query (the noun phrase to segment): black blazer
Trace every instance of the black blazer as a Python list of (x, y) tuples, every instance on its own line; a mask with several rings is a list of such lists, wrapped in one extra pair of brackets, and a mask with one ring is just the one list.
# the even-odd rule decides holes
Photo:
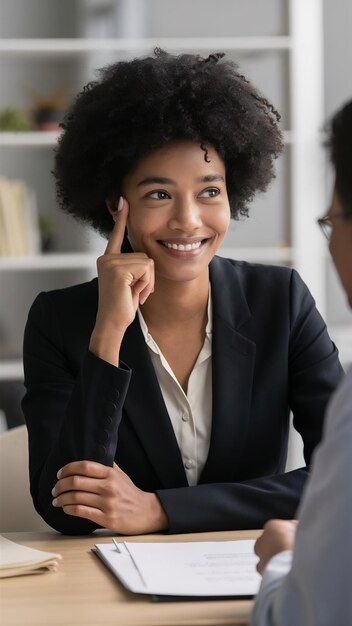
[(62, 532), (71, 534), (92, 532), (96, 526), (90, 521), (66, 515), (61, 508), (53, 508), (51, 493), (58, 469), (72, 460), (90, 459), (112, 466), (114, 459), (140, 489), (156, 492), (166, 512), (171, 533), (261, 527), (270, 517), (293, 518), (307, 477), (307, 467), (285, 473), (290, 408), (294, 416), (294, 425), (303, 438), (306, 464), (310, 463), (312, 451), (321, 438), (323, 419), (327, 400), (343, 375), (337, 352), (307, 288), (295, 271), (287, 268), (251, 264), (215, 257), (210, 266), (213, 306), (213, 341), (212, 345), (213, 397), (212, 428), (209, 454), (198, 485), (189, 488), (179, 450), (137, 317), (126, 332), (121, 349), (121, 359), (126, 365), (117, 368), (88, 352), (90, 336), (94, 326), (98, 301), (97, 280), (73, 287), (40, 294), (32, 306), (25, 331), (24, 358), (26, 393), (23, 406), (29, 433), (30, 473), (31, 491), (36, 508), (48, 524)]

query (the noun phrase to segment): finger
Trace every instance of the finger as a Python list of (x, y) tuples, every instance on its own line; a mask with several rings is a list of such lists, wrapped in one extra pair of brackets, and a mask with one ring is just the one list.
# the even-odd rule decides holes
[[(134, 296), (138, 298), (139, 303), (143, 304), (147, 298), (154, 289), (155, 278), (154, 269), (154, 264), (152, 260), (148, 258), (148, 263), (145, 265), (144, 272), (139, 275), (134, 274), (135, 279), (132, 283), (133, 292)], [(133, 276), (133, 270), (132, 273)]]
[(110, 253), (119, 254), (121, 251), (121, 247), (123, 242), (127, 221), (128, 211), (129, 209), (127, 200), (124, 197), (121, 210), (116, 211), (116, 218), (114, 227), (110, 235), (105, 252), (105, 254), (112, 254)]
[(93, 478), (76, 474), (59, 480), (54, 487), (51, 492), (54, 498), (66, 492), (73, 491), (79, 491), (95, 493), (99, 493), (103, 491), (101, 484), (104, 480), (104, 478)]
[(117, 257), (115, 253), (109, 254), (105, 254), (100, 258), (105, 259), (109, 261), (118, 259), (118, 264), (121, 265), (126, 264), (130, 264), (132, 261), (137, 263), (145, 261), (149, 257), (145, 253), (141, 252), (134, 252), (126, 254), (122, 254)]
[(87, 506), (96, 508), (102, 510), (104, 509), (104, 498), (96, 493), (83, 492), (79, 491), (70, 491), (62, 494), (54, 499), (52, 503), (54, 507), (59, 507), (63, 508), (67, 506)]
[(150, 284), (148, 284), (139, 294), (139, 304), (142, 305), (144, 304), (151, 293), (154, 292), (154, 287)]
[(256, 555), (260, 556), (260, 552), (263, 541), (263, 537), (266, 533), (263, 531), (260, 536), (259, 536), (255, 542), (254, 547), (254, 551)]
[(93, 478), (105, 478), (111, 468), (102, 464), (92, 461), (84, 460), (82, 461), (77, 461), (69, 463), (59, 470), (57, 474), (58, 479), (65, 478), (69, 476), (78, 475), (85, 476)]
[(106, 529), (106, 517), (104, 513), (100, 510), (93, 507), (89, 507), (84, 505), (68, 505), (63, 508), (64, 513), (73, 516), (75, 516), (89, 520)]
[(145, 287), (142, 288), (139, 293), (139, 304), (143, 305), (149, 296), (150, 294), (154, 292), (155, 282), (155, 281), (154, 264), (150, 273), (150, 277)]

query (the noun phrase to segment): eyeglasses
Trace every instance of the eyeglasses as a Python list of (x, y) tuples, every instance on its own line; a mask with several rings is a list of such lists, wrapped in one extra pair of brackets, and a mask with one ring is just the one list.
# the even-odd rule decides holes
[(328, 214), (316, 220), (327, 240), (330, 240), (331, 236), (332, 228), (334, 219), (345, 219), (345, 216), (342, 214), (336, 214), (330, 215)]

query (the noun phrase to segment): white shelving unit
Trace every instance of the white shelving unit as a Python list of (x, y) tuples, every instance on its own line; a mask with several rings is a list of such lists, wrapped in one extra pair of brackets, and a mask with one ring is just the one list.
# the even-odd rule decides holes
[[(288, 203), (290, 239), (290, 246), (258, 246), (242, 248), (222, 248), (221, 255), (253, 261), (286, 264), (295, 266), (309, 285), (323, 314), (325, 310), (324, 280), (322, 274), (323, 242), (314, 221), (324, 206), (320, 184), (321, 178), (321, 129), (323, 118), (322, 103), (322, 0), (288, 0), (289, 34), (285, 36), (211, 37), (191, 38), (187, 37), (161, 38), (106, 38), (6, 39), (0, 40), (0, 59), (22, 61), (43, 59), (54, 63), (57, 59), (88, 58), (90, 66), (95, 53), (129, 53), (142, 54), (158, 46), (170, 51), (190, 51), (203, 52), (216, 50), (265, 53), (272, 51), (282, 52), (288, 55), (290, 75), (289, 79), (290, 127), (284, 134), (284, 140), (290, 151), (290, 198)], [(79, 251), (74, 253), (55, 253), (25, 258), (0, 258), (0, 277), (8, 273), (24, 272), (30, 276), (39, 272), (85, 270), (90, 273), (94, 270), (97, 254)], [(0, 133), (0, 145), (3, 150), (33, 150), (33, 159), (40, 150), (52, 149), (57, 140), (57, 133), (47, 132), (30, 132), (26, 133)], [(19, 359), (0, 361), (0, 380), (22, 379), (22, 369)]]
[(292, 38), (284, 36), (268, 37), (246, 37), (166, 38), (161, 37), (157, 38), (86, 39), (9, 39), (0, 41), (0, 54), (4, 56), (37, 55), (48, 54), (54, 56), (81, 54), (100, 52), (124, 52), (129, 51), (137, 54), (149, 51), (156, 47), (160, 47), (169, 51), (182, 51), (235, 50), (239, 51), (246, 50), (288, 50), (292, 44)]
[(27, 272), (36, 271), (61, 270), (86, 269), (90, 270), (95, 268), (96, 264), (97, 255), (90, 253), (49, 253), (33, 256), (11, 257), (0, 257), (0, 272), (5, 271), (23, 271)]
[(0, 132), (0, 146), (33, 147), (54, 147), (58, 139), (59, 133), (55, 131), (48, 131), (44, 132)]
[(13, 359), (3, 360), (0, 364), (0, 381), (23, 380), (23, 368), (22, 359), (18, 359)]

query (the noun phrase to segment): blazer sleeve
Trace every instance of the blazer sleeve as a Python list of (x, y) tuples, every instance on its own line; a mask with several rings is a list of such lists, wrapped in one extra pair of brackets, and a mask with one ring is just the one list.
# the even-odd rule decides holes
[(50, 294), (41, 293), (37, 298), (30, 309), (24, 337), (24, 364), (26, 393), (22, 404), (29, 435), (29, 463), (31, 494), (37, 511), (51, 527), (68, 534), (84, 534), (92, 532), (97, 526), (88, 520), (66, 515), (61, 508), (53, 507), (51, 491), (57, 481), (57, 471), (69, 462), (77, 460), (93, 460), (108, 466), (113, 466), (117, 443), (118, 428), (122, 415), (122, 409), (130, 379), (130, 370), (122, 365), (118, 368), (100, 359), (87, 350), (77, 372), (72, 371), (72, 363), (66, 356), (67, 350), (60, 330), (61, 326), (50, 300)]
[[(282, 367), (288, 368), (288, 378), (287, 401), (293, 415), (294, 426), (302, 437), (306, 466), (285, 474), (286, 449), (283, 444), (281, 464), (283, 468), (275, 473), (264, 472), (257, 467), (257, 477), (236, 482), (204, 484), (186, 488), (158, 490), (157, 494), (169, 520), (169, 533), (253, 528), (261, 528), (269, 518), (293, 519), (296, 513), (307, 477), (313, 450), (321, 440), (325, 410), (330, 397), (344, 375), (338, 357), (338, 351), (328, 335), (325, 324), (315, 306), (314, 299), (297, 272), (293, 270), (291, 274), (289, 313), (288, 325), (289, 329), (286, 363), (282, 362)], [(255, 442), (255, 434), (252, 434), (252, 447), (245, 450), (252, 463), (256, 467), (256, 454), (260, 452), (260, 441)], [(286, 419), (286, 411), (282, 410), (282, 425)], [(274, 393), (277, 383), (273, 378), (272, 386)], [(255, 429), (255, 418), (251, 426)]]

